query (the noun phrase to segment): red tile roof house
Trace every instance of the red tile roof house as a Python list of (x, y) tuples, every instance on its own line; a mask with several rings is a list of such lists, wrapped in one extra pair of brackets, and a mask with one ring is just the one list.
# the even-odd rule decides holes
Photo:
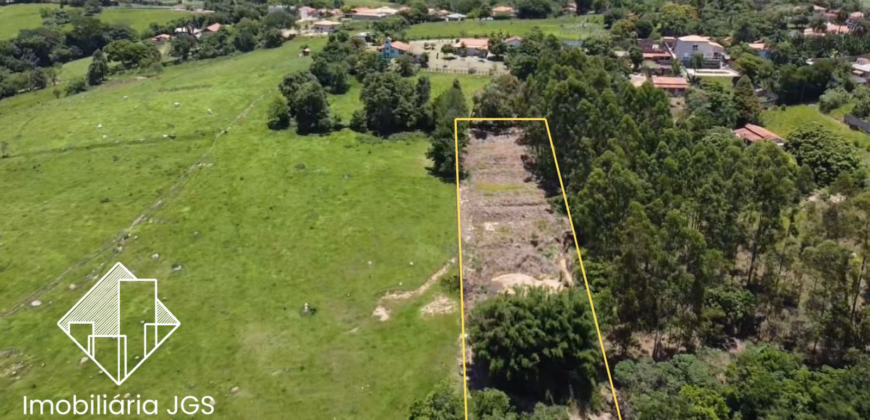
[(748, 145), (752, 144), (759, 141), (770, 141), (781, 146), (784, 144), (784, 140), (778, 135), (762, 127), (752, 124), (747, 124), (743, 127), (733, 131), (736, 136), (741, 138)]
[(319, 33), (331, 33), (335, 31), (341, 24), (338, 22), (324, 20), (321, 21), (316, 21), (313, 25), (314, 32)]
[(475, 56), (486, 57), (488, 53), (489, 40), (486, 38), (464, 38), (459, 40), (453, 46), (457, 49), (464, 47), (467, 56)]
[(671, 96), (682, 96), (688, 89), (689, 85), (685, 78), (681, 77), (672, 77), (652, 76), (651, 80), (655, 88), (664, 90)]
[(411, 53), (411, 45), (407, 43), (399, 41), (393, 41), (388, 36), (385, 40), (384, 45), (377, 48), (381, 52), (383, 59), (390, 60), (399, 56)]
[(515, 9), (510, 6), (498, 6), (492, 8), (492, 17), (497, 18), (511, 17), (515, 15)]

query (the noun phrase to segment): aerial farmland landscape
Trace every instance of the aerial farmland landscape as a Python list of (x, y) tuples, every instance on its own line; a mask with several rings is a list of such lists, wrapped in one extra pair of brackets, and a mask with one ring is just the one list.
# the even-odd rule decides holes
[(842, 0), (685, 1), (681, 0), (341, 1), (141, 1), (64, 0), (0, 5), (0, 419), (71, 417), (422, 420), (811, 420), (870, 419), (870, 286), (865, 269), (870, 247), (870, 23), (863, 2)]

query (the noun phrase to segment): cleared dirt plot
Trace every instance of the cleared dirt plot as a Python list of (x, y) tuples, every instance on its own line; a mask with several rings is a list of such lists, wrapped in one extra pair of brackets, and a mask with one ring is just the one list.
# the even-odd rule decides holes
[(570, 226), (567, 218), (554, 212), (543, 190), (539, 188), (526, 164), (528, 157), (525, 147), (518, 142), (522, 133), (516, 128), (497, 133), (474, 130), (468, 146), (464, 166), (471, 175), (460, 184), (464, 282), (466, 300), (470, 303), (493, 293), (510, 292), (517, 286), (535, 286), (559, 290), (572, 281), (569, 266), (570, 258), (563, 239), (570, 236)]

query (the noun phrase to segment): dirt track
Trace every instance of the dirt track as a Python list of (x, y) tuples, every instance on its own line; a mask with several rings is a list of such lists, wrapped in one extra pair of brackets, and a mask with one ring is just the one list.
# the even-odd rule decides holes
[(463, 270), (466, 301), (472, 305), (475, 301), (513, 286), (528, 284), (556, 289), (571, 282), (569, 257), (567, 259), (562, 239), (571, 228), (566, 218), (553, 212), (545, 194), (537, 185), (532, 175), (524, 166), (525, 147), (516, 143), (521, 132), (511, 131), (496, 135), (491, 133), (484, 137), (472, 137), (468, 145), (464, 165), (470, 176), (460, 184), (462, 226)]

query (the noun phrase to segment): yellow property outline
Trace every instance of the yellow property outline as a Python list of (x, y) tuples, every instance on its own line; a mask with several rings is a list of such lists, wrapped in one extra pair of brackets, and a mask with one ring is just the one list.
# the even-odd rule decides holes
[(461, 245), (462, 241), (461, 228), (459, 159), (458, 138), (458, 121), (544, 121), (554, 160), (565, 205), (567, 212), (585, 286), (591, 309), (601, 351), (617, 413), (618, 419), (622, 419), (609, 366), (607, 359), (590, 289), (578, 244), (577, 236), (564, 187), (560, 170), (548, 123), (546, 118), (454, 118), (455, 150), (456, 189), (457, 197), (457, 212), (460, 294), (462, 341), (463, 379), (463, 387), (465, 419), (468, 420), (468, 400), (467, 377), (464, 296), (462, 260), (462, 250)]

